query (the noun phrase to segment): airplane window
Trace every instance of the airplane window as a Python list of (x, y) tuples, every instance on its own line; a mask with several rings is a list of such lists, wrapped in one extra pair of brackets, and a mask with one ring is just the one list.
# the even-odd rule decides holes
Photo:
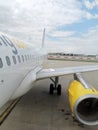
[(22, 59), (24, 63), (24, 56), (22, 54)]
[(30, 59), (30, 55), (28, 55), (29, 61)]
[(29, 59), (29, 55), (27, 55), (28, 61)]
[(32, 59), (32, 55), (30, 55), (31, 60)]
[(7, 56), (6, 57), (6, 61), (8, 66), (12, 65), (11, 64), (10, 58)]
[(0, 68), (4, 67), (3, 66), (3, 63), (1, 57), (0, 59)]
[(27, 56), (25, 54), (25, 59), (27, 62)]
[(16, 57), (14, 56), (12, 56), (14, 64), (16, 64)]
[(18, 58), (19, 64), (21, 61), (21, 59), (19, 55), (18, 54)]
[(32, 54), (32, 58), (33, 60), (33, 56)]

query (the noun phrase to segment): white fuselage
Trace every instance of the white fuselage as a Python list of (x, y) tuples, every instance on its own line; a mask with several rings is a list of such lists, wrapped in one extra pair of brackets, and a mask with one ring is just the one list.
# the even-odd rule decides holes
[(34, 81), (36, 80), (36, 74), (40, 69), (41, 71), (42, 65), (43, 63), (46, 58), (47, 55), (43, 48), (39, 49), (36, 49), (32, 46), (28, 44), (24, 43), (21, 41), (17, 40), (13, 38), (7, 37), (9, 36), (3, 35), (1, 33), (0, 38), (0, 107), (1, 107), (9, 100), (14, 99), (20, 96), (21, 96), (31, 89), (32, 86)]

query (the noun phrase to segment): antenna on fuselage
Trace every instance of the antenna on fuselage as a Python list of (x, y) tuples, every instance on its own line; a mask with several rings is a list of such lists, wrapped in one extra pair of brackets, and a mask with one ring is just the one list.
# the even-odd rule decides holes
[(43, 31), (42, 43), (42, 48), (44, 48), (45, 38), (45, 27)]

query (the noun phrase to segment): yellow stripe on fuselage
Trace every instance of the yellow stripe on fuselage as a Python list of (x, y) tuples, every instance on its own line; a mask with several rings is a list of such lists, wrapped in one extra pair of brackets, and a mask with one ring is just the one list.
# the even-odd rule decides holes
[(18, 48), (22, 48), (23, 49), (28, 48), (27, 44), (23, 43), (23, 42), (16, 39), (12, 39), (13, 43), (15, 43), (15, 44)]

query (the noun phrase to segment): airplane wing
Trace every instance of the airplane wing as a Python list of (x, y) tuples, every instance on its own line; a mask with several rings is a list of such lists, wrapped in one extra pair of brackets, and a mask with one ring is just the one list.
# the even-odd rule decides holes
[[(51, 78), (51, 81), (54, 81), (50, 85), (50, 87), (49, 92), (52, 96), (55, 90), (57, 91), (57, 95), (61, 96), (61, 84), (58, 84), (58, 76), (62, 76), (68, 74), (72, 74), (74, 73), (76, 77), (74, 77), (75, 81), (72, 81), (69, 85), (68, 89), (68, 93), (69, 103), (71, 108), (72, 114), (76, 119), (77, 120), (83, 124), (88, 125), (98, 125), (98, 116), (96, 116), (96, 112), (98, 115), (98, 109), (96, 109), (98, 106), (98, 91), (91, 86), (86, 82), (85, 81), (81, 76), (80, 72), (94, 71), (98, 70), (98, 65), (93, 66), (91, 65), (92, 66), (87, 66), (71, 67), (61, 68), (51, 69), (53, 68), (47, 69), (43, 69), (37, 73), (37, 79), (38, 79)], [(55, 77), (53, 80), (51, 77)], [(89, 112), (88, 110), (89, 107)], [(79, 82), (78, 80), (79, 78)], [(94, 110), (96, 111), (93, 111)]]
[(71, 74), (81, 72), (95, 71), (98, 70), (98, 65), (93, 65), (95, 66), (89, 65), (91, 66), (85, 66), (71, 67), (62, 68), (58, 68), (54, 69), (56, 68), (43, 69), (37, 73), (37, 80), (42, 79), (53, 77), (66, 75), (67, 74)]

